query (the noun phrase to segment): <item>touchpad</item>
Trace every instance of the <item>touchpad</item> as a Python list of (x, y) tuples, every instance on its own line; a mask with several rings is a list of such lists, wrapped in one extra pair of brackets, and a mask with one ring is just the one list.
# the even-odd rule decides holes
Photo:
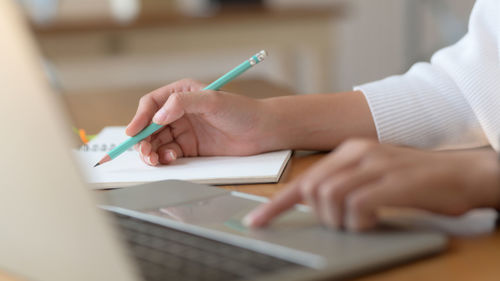
[[(245, 215), (262, 203), (260, 202), (240, 197), (232, 194), (226, 194), (176, 205), (171, 205), (142, 211), (149, 214), (172, 220), (237, 234), (248, 236), (253, 236), (261, 231), (246, 228), (241, 222)], [(309, 227), (318, 223), (312, 217), (310, 213), (303, 212), (292, 209), (276, 219), (270, 226), (266, 228), (266, 233), (279, 232), (283, 232), (301, 229)]]

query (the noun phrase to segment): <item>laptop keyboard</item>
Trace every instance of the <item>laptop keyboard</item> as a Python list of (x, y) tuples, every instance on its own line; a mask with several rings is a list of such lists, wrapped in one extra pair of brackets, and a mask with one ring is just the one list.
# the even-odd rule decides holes
[(137, 262), (145, 280), (151, 281), (162, 280), (232, 280), (251, 279), (261, 275), (272, 273), (285, 269), (296, 268), (303, 266), (270, 256), (246, 249), (163, 226), (144, 221), (131, 217), (113, 213), (121, 230)]

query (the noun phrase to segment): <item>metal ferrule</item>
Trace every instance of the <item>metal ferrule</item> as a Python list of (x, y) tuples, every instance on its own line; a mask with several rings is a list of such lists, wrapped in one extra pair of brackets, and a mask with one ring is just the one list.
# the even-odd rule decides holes
[(250, 58), (248, 60), (251, 66), (253, 66), (257, 64), (258, 63), (263, 61), (267, 55), (267, 52), (264, 50), (261, 51)]

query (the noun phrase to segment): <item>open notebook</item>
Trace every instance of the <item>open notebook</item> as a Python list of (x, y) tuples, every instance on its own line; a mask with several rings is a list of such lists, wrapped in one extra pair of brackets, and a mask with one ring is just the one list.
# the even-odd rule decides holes
[(169, 165), (154, 167), (148, 166), (140, 160), (137, 152), (131, 149), (110, 162), (94, 168), (93, 165), (103, 157), (105, 153), (124, 140), (128, 138), (124, 133), (125, 127), (106, 127), (88, 144), (75, 151), (76, 158), (80, 165), (87, 181), (95, 188), (104, 188), (119, 187), (141, 183), (171, 179), (185, 180), (199, 183), (212, 184), (236, 184), (277, 182), (281, 175), (291, 155), (291, 150), (266, 153), (252, 156), (236, 157), (202, 157), (182, 158)]

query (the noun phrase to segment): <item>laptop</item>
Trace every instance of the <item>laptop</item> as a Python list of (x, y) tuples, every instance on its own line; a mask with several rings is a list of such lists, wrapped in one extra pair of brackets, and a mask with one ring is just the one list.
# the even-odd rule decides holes
[(22, 15), (13, 1), (0, 1), (0, 83), (2, 91), (0, 98), (0, 135), (1, 139), (0, 182), (0, 272), (23, 280), (60, 281), (118, 280), (125, 281), (152, 280), (309, 280), (323, 278), (341, 278), (392, 265), (439, 252), (446, 246), (446, 239), (442, 234), (387, 228), (361, 234), (329, 231), (319, 225), (307, 207), (300, 206), (282, 216), (267, 229), (251, 230), (241, 225), (241, 218), (264, 199), (246, 194), (180, 181), (167, 181), (104, 192), (91, 191), (82, 181), (70, 153), (71, 141), (68, 119), (59, 100), (44, 76), (39, 55)]

